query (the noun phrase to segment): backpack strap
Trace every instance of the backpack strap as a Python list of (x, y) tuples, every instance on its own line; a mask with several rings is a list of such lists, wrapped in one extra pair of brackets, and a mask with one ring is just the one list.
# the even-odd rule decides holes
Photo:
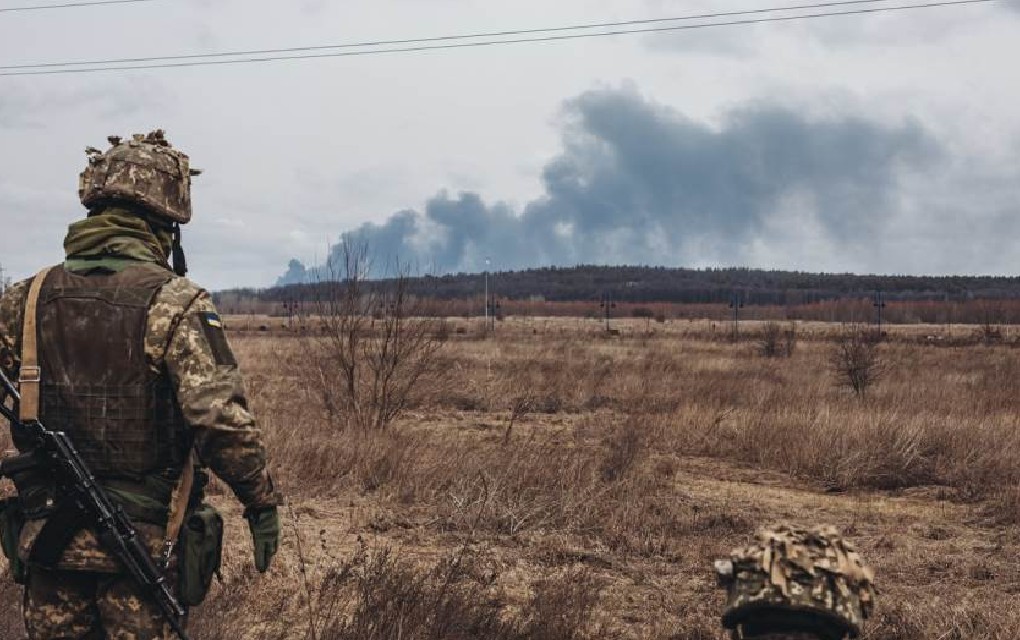
[(19, 378), (19, 388), (21, 399), (19, 410), (22, 422), (37, 421), (39, 417), (40, 403), (41, 370), (38, 359), (38, 312), (38, 302), (43, 284), (53, 267), (48, 267), (38, 273), (30, 286), (25, 306), (21, 350), (21, 362)]

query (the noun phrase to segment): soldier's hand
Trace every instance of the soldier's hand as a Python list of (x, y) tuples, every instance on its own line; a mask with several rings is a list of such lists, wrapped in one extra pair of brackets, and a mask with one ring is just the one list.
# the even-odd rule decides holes
[(276, 506), (257, 509), (247, 509), (244, 515), (248, 521), (254, 545), (254, 556), (256, 569), (261, 573), (265, 573), (268, 569), (272, 559), (278, 549), (280, 537), (280, 522)]

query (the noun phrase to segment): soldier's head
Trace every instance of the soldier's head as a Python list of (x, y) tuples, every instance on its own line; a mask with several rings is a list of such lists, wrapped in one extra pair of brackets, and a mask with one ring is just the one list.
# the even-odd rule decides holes
[(110, 147), (105, 153), (93, 147), (87, 147), (88, 163), (80, 175), (79, 196), (82, 204), (92, 211), (115, 205), (127, 206), (133, 209), (139, 209), (168, 224), (187, 224), (192, 218), (191, 193), (191, 178), (201, 172), (189, 167), (189, 157), (171, 145), (162, 131), (158, 129), (147, 134), (135, 134), (128, 140), (123, 140), (118, 136), (108, 136)]
[(146, 134), (135, 134), (127, 141), (116, 135), (107, 137), (111, 147), (105, 152), (87, 146), (88, 164), (79, 176), (79, 197), (83, 205), (88, 208), (90, 216), (99, 214), (111, 207), (127, 210), (145, 219), (157, 234), (171, 237), (174, 270), (182, 276), (188, 271), (180, 241), (180, 225), (189, 223), (192, 216), (191, 193), (191, 178), (201, 172), (190, 167), (188, 156), (172, 146), (166, 138), (163, 130), (158, 129)]
[(724, 626), (732, 631), (732, 637), (738, 640), (840, 640), (859, 637), (865, 619), (869, 617), (874, 606), (875, 592), (872, 573), (851, 545), (832, 527), (803, 528), (780, 526), (762, 529), (755, 544), (735, 550), (725, 559), (715, 562), (720, 584), (727, 590), (727, 604), (722, 620)]

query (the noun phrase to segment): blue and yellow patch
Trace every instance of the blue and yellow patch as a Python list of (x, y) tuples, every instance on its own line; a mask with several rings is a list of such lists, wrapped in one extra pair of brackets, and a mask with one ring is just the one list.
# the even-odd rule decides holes
[(206, 312), (199, 315), (202, 330), (209, 344), (210, 349), (217, 365), (236, 367), (237, 363), (226, 339), (224, 331), (224, 323), (218, 314), (211, 312)]
[(214, 328), (221, 329), (223, 328), (223, 323), (218, 314), (209, 312), (202, 314), (203, 320), (206, 325)]

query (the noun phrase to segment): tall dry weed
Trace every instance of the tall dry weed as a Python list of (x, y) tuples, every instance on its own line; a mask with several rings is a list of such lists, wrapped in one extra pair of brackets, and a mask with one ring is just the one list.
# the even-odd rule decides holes
[[(531, 584), (531, 597), (513, 607), (509, 596), (496, 585), (498, 570), (466, 546), (429, 567), (415, 565), (390, 548), (371, 549), (363, 543), (353, 555), (327, 568), (310, 595), (314, 602), (305, 625), (305, 638), (319, 640), (464, 640), (480, 638), (495, 640), (598, 640), (607, 636), (594, 620), (602, 583), (585, 568), (550, 573)], [(238, 629), (247, 628), (246, 637), (255, 640), (273, 640), (292, 636), (296, 620), (244, 620), (245, 613), (234, 606), (238, 597), (256, 597), (251, 584), (242, 580), (233, 589), (218, 592), (203, 607), (192, 625), (195, 635), (206, 640), (223, 640), (237, 636)]]

